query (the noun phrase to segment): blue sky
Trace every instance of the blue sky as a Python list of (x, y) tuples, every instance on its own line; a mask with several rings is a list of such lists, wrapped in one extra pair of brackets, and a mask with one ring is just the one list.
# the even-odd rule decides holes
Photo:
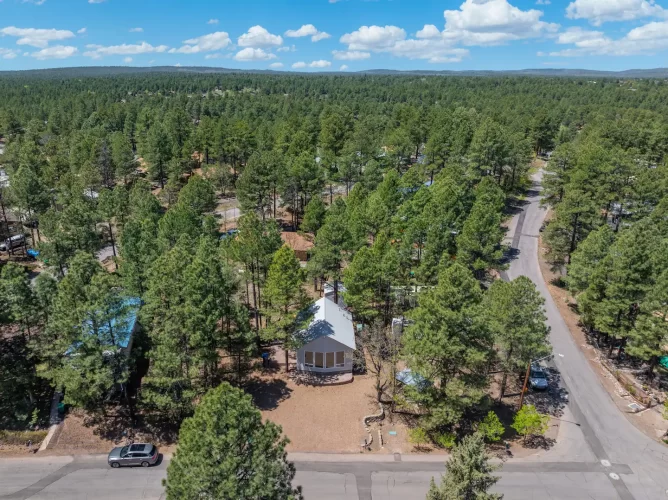
[(475, 69), (576, 68), (611, 70), (668, 67), (668, 10), (654, 0), (267, 0), (220, 1), (188, 0), (0, 0), (0, 70), (11, 70), (70, 66), (111, 65), (153, 66), (162, 65), (200, 66), (301, 71), (352, 71), (375, 68), (453, 70)]

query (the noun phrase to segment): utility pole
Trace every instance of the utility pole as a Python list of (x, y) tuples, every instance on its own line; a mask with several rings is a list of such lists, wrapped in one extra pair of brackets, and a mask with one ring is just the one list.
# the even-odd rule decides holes
[(524, 395), (527, 390), (527, 387), (530, 374), (531, 366), (532, 362), (530, 361), (528, 364), (524, 381), (520, 397), (520, 400), (518, 410), (519, 411), (521, 410), (523, 405)]
[(531, 367), (533, 363), (537, 363), (543, 360), (552, 358), (554, 354), (550, 354), (550, 355), (534, 360), (529, 361), (521, 393), (518, 411), (520, 411), (523, 405), (524, 395), (527, 390), (528, 383), (530, 375)]

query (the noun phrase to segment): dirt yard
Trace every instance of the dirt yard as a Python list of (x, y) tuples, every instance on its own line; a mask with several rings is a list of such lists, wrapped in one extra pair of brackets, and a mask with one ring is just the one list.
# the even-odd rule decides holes
[[(364, 416), (378, 413), (378, 406), (374, 399), (374, 381), (371, 375), (355, 376), (352, 383), (335, 386), (319, 386), (301, 385), (282, 371), (275, 369), (264, 371), (248, 389), (252, 395), (264, 418), (281, 426), (285, 435), (291, 440), (287, 451), (316, 452), (361, 452), (360, 442), (367, 436), (362, 421)], [(386, 420), (381, 428), (387, 445), (379, 451), (376, 446), (378, 439), (377, 426), (372, 433), (375, 442), (372, 450), (387, 453), (399, 452), (406, 453), (412, 451), (412, 445), (406, 443), (406, 426), (399, 422), (392, 426)], [(397, 433), (390, 436), (389, 431)]]
[(549, 263), (545, 259), (546, 250), (541, 237), (539, 241), (539, 262), (542, 274), (548, 289), (571, 333), (576, 343), (584, 353), (593, 369), (597, 373), (602, 384), (606, 389), (617, 406), (634, 425), (649, 437), (661, 441), (661, 436), (665, 435), (668, 430), (668, 421), (663, 418), (660, 407), (656, 407), (638, 412), (637, 413), (628, 406), (636, 402), (628, 392), (601, 363), (601, 353), (592, 346), (579, 323), (580, 318), (574, 309), (575, 302), (566, 289), (553, 285), (560, 276), (553, 272)]

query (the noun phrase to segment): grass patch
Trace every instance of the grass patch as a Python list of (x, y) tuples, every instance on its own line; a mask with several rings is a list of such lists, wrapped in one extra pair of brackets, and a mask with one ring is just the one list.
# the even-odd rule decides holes
[(43, 441), (48, 433), (48, 430), (26, 431), (18, 431), (0, 430), (0, 445), (10, 446), (25, 445), (29, 440), (32, 441), (33, 445), (38, 445)]

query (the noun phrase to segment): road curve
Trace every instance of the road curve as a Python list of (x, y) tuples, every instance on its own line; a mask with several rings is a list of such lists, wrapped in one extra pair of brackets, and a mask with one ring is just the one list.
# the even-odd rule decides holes
[(668, 448), (646, 436), (624, 417), (616, 406), (572, 337), (569, 330), (547, 288), (538, 264), (538, 236), (546, 215), (546, 209), (540, 206), (540, 186), (542, 170), (532, 176), (533, 185), (528, 194), (524, 211), (519, 217), (511, 237), (516, 256), (506, 274), (511, 280), (523, 274), (531, 279), (545, 299), (545, 308), (551, 332), (550, 337), (555, 355), (554, 362), (569, 393), (570, 410), (581, 425), (587, 443), (596, 457), (602, 461), (628, 464), (634, 474), (620, 475), (620, 479), (611, 479), (620, 498), (640, 500), (668, 499)]

